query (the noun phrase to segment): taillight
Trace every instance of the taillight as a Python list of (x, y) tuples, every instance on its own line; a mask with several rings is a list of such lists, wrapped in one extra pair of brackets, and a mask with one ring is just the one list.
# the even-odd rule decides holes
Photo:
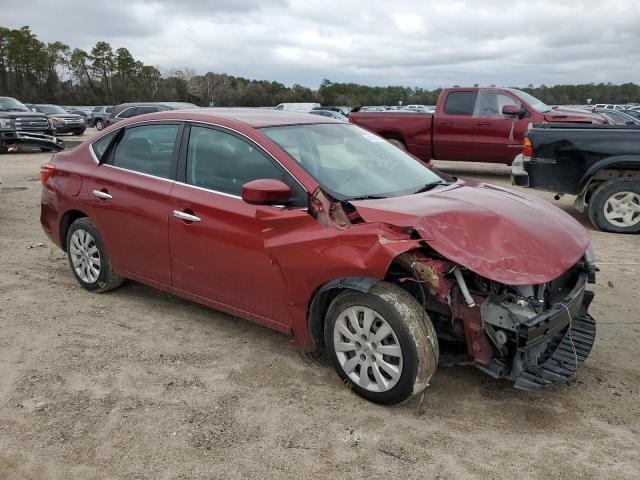
[(350, 123), (354, 123), (352, 118), (351, 117), (350, 115), (348, 118), (348, 122)]
[(53, 165), (48, 163), (44, 163), (46, 164), (41, 165), (40, 174), (40, 179), (42, 186), (44, 186), (48, 188), (50, 188), (47, 184), (48, 181), (51, 176), (55, 173), (56, 169), (57, 168)]
[(523, 141), (523, 156), (526, 157), (531, 158), (533, 153), (532, 145), (530, 139), (525, 137)]

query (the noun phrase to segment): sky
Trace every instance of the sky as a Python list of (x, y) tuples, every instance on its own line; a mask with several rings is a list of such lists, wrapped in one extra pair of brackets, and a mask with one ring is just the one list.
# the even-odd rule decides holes
[(345, 0), (109, 0), (105, 1), (49, 0), (0, 0), (0, 26), (15, 28), (28, 24), (37, 36), (45, 42), (59, 40), (71, 46), (89, 50), (99, 40), (107, 41), (114, 49), (123, 46), (129, 49), (135, 58), (163, 70), (189, 67), (201, 75), (209, 71), (317, 88), (324, 77), (336, 82), (354, 82), (369, 85), (398, 85), (428, 88), (475, 84), (505, 86), (601, 82), (640, 82), (640, 0), (484, 0), (436, 1), (372, 0), (355, 1)]

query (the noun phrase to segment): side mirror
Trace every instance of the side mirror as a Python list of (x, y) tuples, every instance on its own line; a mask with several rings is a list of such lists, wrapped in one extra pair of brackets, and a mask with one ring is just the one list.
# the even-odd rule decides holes
[(242, 199), (247, 203), (255, 205), (269, 205), (282, 204), (288, 201), (291, 195), (291, 188), (280, 180), (272, 179), (258, 179), (246, 183), (242, 186), (241, 193)]
[(504, 115), (515, 116), (519, 116), (522, 112), (522, 110), (515, 105), (504, 105), (502, 108), (502, 114)]

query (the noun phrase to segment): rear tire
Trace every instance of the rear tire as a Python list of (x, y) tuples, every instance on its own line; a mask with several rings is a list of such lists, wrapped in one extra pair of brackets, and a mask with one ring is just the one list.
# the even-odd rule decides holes
[(640, 180), (629, 178), (619, 178), (604, 182), (594, 190), (589, 201), (589, 217), (593, 225), (602, 231), (631, 234), (640, 232)]
[(381, 404), (394, 404), (402, 402), (424, 390), (437, 367), (439, 352), (438, 342), (435, 330), (427, 314), (417, 300), (398, 286), (385, 282), (379, 282), (366, 293), (349, 290), (337, 296), (329, 307), (325, 324), (325, 343), (328, 355), (340, 377), (357, 394), (370, 401)]
[(67, 254), (72, 272), (79, 284), (84, 288), (95, 293), (102, 293), (116, 288), (124, 284), (124, 278), (113, 273), (105, 246), (97, 229), (89, 218), (83, 217), (74, 221), (68, 229), (66, 242)]

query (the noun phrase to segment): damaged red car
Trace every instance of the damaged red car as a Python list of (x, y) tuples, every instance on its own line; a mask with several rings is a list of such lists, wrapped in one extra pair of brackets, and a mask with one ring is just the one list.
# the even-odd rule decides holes
[(328, 355), (340, 377), (358, 394), (376, 403), (395, 404), (425, 390), (439, 363), (474, 365), (493, 377), (510, 379), (520, 389), (535, 389), (569, 382), (592, 348), (596, 323), (587, 311), (593, 295), (586, 287), (596, 279), (589, 234), (572, 218), (548, 203), (517, 191), (445, 175), (361, 127), (323, 117), (253, 109), (202, 109), (144, 115), (116, 124), (73, 150), (57, 153), (42, 169), (41, 223), (47, 235), (67, 253), (71, 270), (81, 287), (99, 293), (113, 289), (130, 279), (253, 321), (292, 336), (301, 348)]

